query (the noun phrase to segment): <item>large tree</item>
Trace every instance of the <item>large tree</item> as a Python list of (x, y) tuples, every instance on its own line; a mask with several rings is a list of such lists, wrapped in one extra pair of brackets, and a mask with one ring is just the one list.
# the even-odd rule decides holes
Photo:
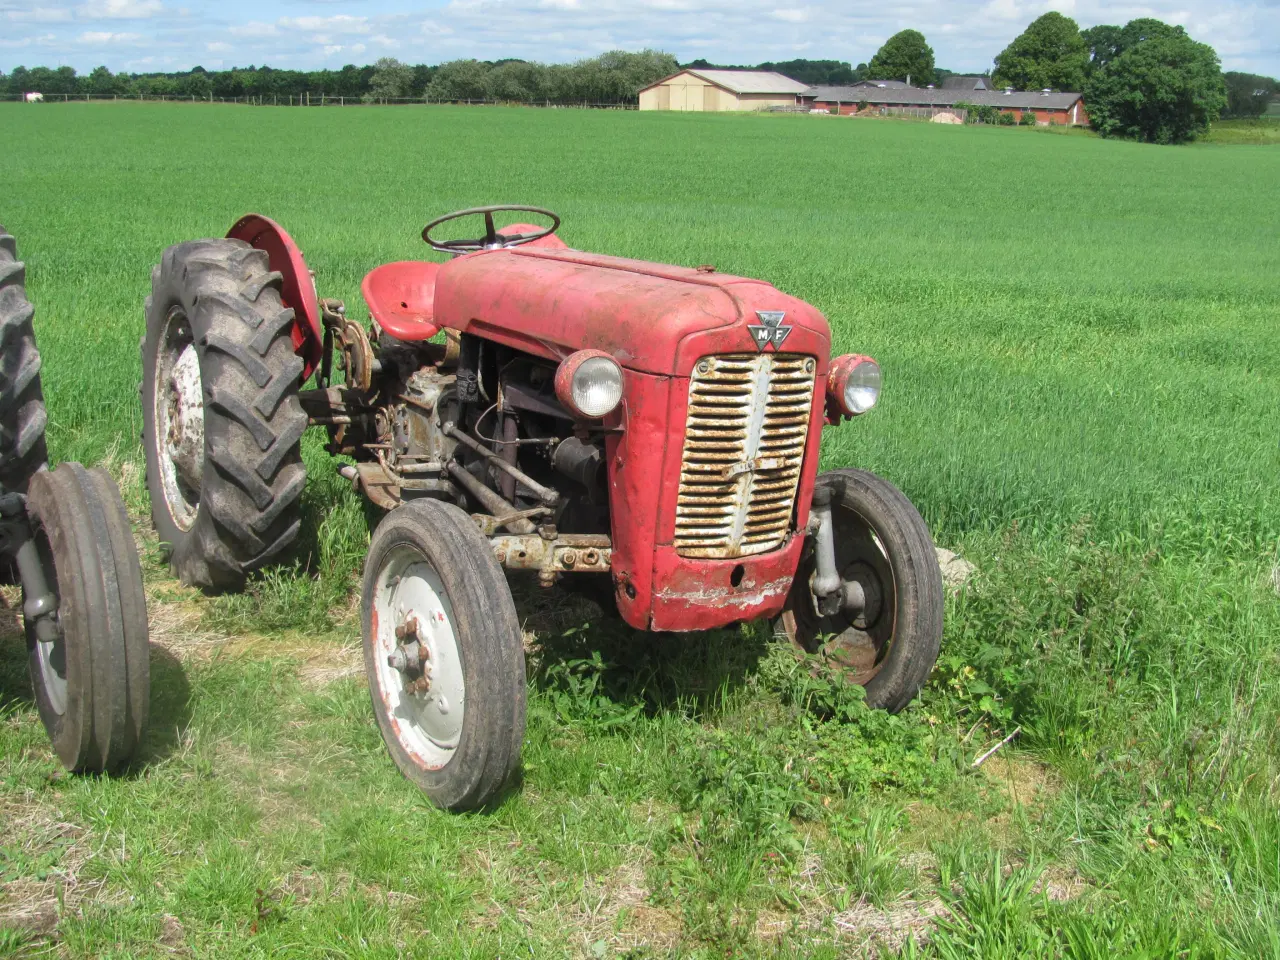
[(1227, 105), (1224, 116), (1241, 118), (1257, 118), (1267, 111), (1270, 102), (1280, 87), (1275, 78), (1239, 72), (1225, 72), (1224, 77), (1227, 90)]
[(1020, 90), (1054, 89), (1064, 91), (1079, 91), (1083, 89), (1089, 57), (1088, 49), (1075, 21), (1057, 12), (1049, 12), (1036, 19), (995, 58), (994, 82), (996, 86), (1010, 86)]
[(367, 96), (372, 99), (393, 99), (406, 97), (411, 89), (413, 80), (413, 71), (411, 67), (391, 57), (383, 57), (374, 64), (374, 70)]
[(889, 38), (877, 52), (868, 65), (867, 71), (868, 79), (909, 81), (915, 86), (925, 86), (935, 82), (934, 52), (920, 32), (908, 29), (900, 32)]
[(1124, 137), (1156, 143), (1185, 143), (1206, 132), (1227, 102), (1226, 89), (1215, 50), (1190, 38), (1182, 28), (1147, 19), (1129, 23), (1119, 35), (1119, 42), (1102, 67), (1096, 70), (1086, 89), (1086, 101), (1093, 126), (1105, 136)]

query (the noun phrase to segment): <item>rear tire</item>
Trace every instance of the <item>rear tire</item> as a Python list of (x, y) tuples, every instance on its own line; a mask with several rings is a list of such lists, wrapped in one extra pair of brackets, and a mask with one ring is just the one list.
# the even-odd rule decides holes
[(38, 710), (60, 760), (69, 771), (94, 773), (118, 770), (136, 756), (146, 728), (149, 702), (149, 639), (141, 569), (125, 509), (113, 480), (103, 471), (68, 462), (31, 480), (27, 509), (38, 549), (57, 592), (59, 636), (51, 643), (39, 643), (33, 624), (27, 624), (29, 664)]
[(281, 274), (270, 270), (267, 254), (236, 239), (190, 241), (167, 249), (152, 277), (153, 292), (146, 302), (146, 333), (142, 342), (144, 442), (153, 521), (162, 542), (168, 545), (171, 565), (181, 581), (209, 590), (241, 588), (248, 573), (280, 555), (296, 538), (300, 524), (300, 499), (306, 479), (299, 445), (308, 422), (298, 400), (303, 364), (291, 341), (295, 314), (280, 301)]
[(39, 375), (41, 361), (36, 345), (32, 321), (34, 311), (25, 294), (25, 267), (17, 258), (15, 239), (0, 225), (0, 490), (26, 493), (30, 479), (47, 464), (45, 429), (47, 421)]
[[(425, 499), (408, 502), (390, 511), (374, 533), (365, 566), (362, 595), (364, 655), (374, 712), (388, 750), (401, 772), (442, 808), (456, 811), (476, 808), (492, 800), (518, 769), (525, 723), (526, 683), (522, 635), (510, 590), (489, 544), (466, 513), (451, 505)], [(387, 659), (400, 652), (411, 667), (393, 667)], [(395, 630), (408, 624), (411, 633), (397, 638)]]
[(807, 553), (798, 570), (786, 608), (776, 627), (806, 653), (821, 653), (829, 665), (865, 687), (867, 705), (895, 713), (906, 707), (926, 683), (938, 656), (943, 628), (944, 590), (934, 544), (926, 524), (910, 500), (890, 482), (865, 470), (841, 469), (818, 475), (817, 484), (834, 487), (832, 506), (838, 571), (845, 582), (856, 580), (864, 585), (869, 602), (861, 615), (852, 618), (845, 612), (821, 618), (814, 609), (810, 581), (815, 568), (811, 550)]

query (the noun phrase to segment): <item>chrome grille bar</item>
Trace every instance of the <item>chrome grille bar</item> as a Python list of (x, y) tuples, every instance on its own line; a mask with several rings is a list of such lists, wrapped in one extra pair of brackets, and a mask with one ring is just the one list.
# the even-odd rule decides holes
[(702, 357), (692, 374), (677, 505), (675, 545), (680, 556), (726, 558), (762, 553), (777, 548), (786, 537), (792, 515), (808, 431), (816, 367), (814, 358), (792, 354), (758, 353)]

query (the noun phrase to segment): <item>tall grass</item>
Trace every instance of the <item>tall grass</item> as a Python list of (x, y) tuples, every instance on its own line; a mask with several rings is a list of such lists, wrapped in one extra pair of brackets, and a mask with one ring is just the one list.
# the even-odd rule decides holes
[[(823, 464), (866, 466), (900, 484), (921, 509), (938, 539), (978, 564), (978, 578), (950, 601), (940, 666), (917, 706), (895, 719), (865, 709), (856, 690), (812, 675), (757, 629), (692, 638), (640, 638), (600, 623), (553, 627), (560, 598), (524, 601), (535, 631), (524, 786), (488, 818), (446, 818), (426, 810), (382, 754), (359, 680), (318, 685), (297, 661), (352, 641), (351, 586), (366, 544), (363, 509), (310, 436), (305, 533), (295, 554), (240, 596), (202, 607), (213, 626), (289, 639), (281, 653), (160, 667), (160, 728), (147, 772), (137, 781), (53, 785), (34, 710), (20, 695), (21, 643), (0, 641), (0, 811), (35, 802), (83, 831), (109, 895), (63, 926), (75, 950), (164, 950), (161, 916), (178, 916), (193, 952), (216, 954), (249, 929), (266, 952), (296, 943), (474, 956), (513, 952), (593, 956), (642, 941), (657, 955), (841, 955), (852, 915), (884, 935), (908, 904), (937, 903), (934, 938), (915, 920), (881, 943), (929, 956), (1277, 956), (1280, 901), (1280, 604), (1270, 578), (1279, 561), (1280, 243), (1280, 152), (1245, 146), (1176, 149), (995, 129), (778, 117), (695, 116), (449, 108), (310, 111), (210, 105), (0, 105), (5, 142), (0, 218), (18, 237), (35, 303), (56, 458), (138, 458), (137, 347), (150, 267), (169, 243), (222, 233), (245, 210), (258, 210), (286, 224), (305, 250), (322, 295), (343, 297), (358, 317), (360, 277), (381, 261), (427, 256), (417, 231), (439, 212), (485, 203), (525, 202), (558, 210), (575, 247), (759, 276), (819, 306), (831, 321), (837, 350), (872, 353), (886, 371), (882, 406), (827, 436)], [(79, 866), (37, 834), (0, 830), (0, 876), (30, 881), (37, 862)], [(1017, 725), (1022, 736), (975, 775), (970, 760)]]

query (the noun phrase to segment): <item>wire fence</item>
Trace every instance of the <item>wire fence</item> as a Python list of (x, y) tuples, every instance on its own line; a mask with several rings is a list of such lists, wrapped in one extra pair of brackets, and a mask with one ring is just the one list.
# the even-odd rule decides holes
[(427, 97), (405, 98), (351, 97), (305, 92), (301, 94), (278, 94), (226, 97), (168, 94), (111, 94), (77, 93), (0, 94), (0, 101), (12, 101), (38, 103), (100, 102), (120, 101), (235, 104), (261, 106), (342, 107), (346, 106), (401, 105), (521, 106), (554, 109), (581, 109), (636, 110), (639, 104), (626, 102), (586, 102), (457, 98), (444, 99)]

